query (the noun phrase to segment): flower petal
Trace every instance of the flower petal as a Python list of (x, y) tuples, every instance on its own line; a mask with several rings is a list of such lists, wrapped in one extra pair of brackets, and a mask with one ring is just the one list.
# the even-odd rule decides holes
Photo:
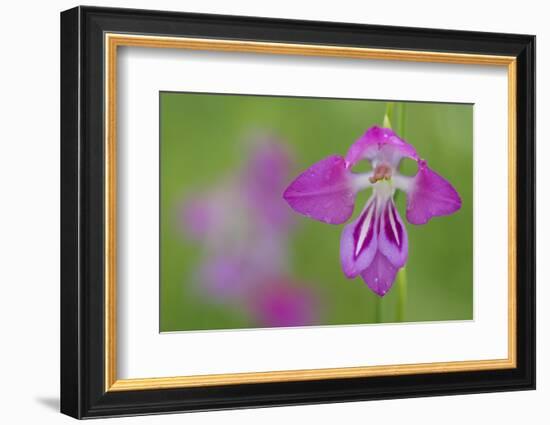
[(394, 131), (388, 128), (383, 128), (375, 126), (368, 129), (350, 148), (346, 156), (346, 160), (350, 168), (363, 159), (378, 162), (385, 162), (396, 168), (401, 159), (405, 157), (417, 160), (418, 156), (414, 147), (398, 137)]
[(317, 220), (331, 224), (341, 224), (348, 220), (353, 212), (356, 191), (353, 187), (352, 173), (346, 167), (346, 162), (342, 156), (330, 156), (316, 163), (295, 179), (284, 192), (283, 197), (294, 210), (302, 214)]
[(389, 290), (393, 284), (398, 268), (393, 265), (379, 250), (368, 268), (361, 273), (361, 276), (370, 289), (380, 296), (384, 296)]
[(340, 255), (343, 272), (349, 278), (353, 278), (359, 275), (364, 269), (368, 267), (375, 255), (377, 250), (377, 202), (375, 198), (371, 198), (363, 211), (357, 219), (344, 227), (341, 238), (340, 245)]
[(399, 268), (404, 266), (408, 257), (408, 237), (406, 229), (391, 197), (385, 205), (381, 214), (381, 222), (378, 237), (378, 249), (395, 267)]
[(425, 161), (421, 160), (418, 163), (419, 169), (417, 174), (413, 179), (407, 195), (407, 211), (406, 215), (409, 222), (413, 224), (424, 224), (433, 217), (452, 214), (461, 208), (461, 199), (459, 195), (452, 185), (446, 180), (428, 167)]

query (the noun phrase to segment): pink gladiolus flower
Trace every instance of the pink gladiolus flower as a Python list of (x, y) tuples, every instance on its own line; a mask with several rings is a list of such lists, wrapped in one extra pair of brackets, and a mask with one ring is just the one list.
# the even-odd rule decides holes
[[(407, 231), (394, 203), (394, 194), (397, 189), (404, 191), (407, 196), (406, 218), (412, 224), (418, 225), (427, 223), (432, 217), (452, 214), (461, 208), (461, 198), (449, 182), (428, 167), (426, 161), (420, 159), (415, 148), (396, 135), (391, 129), (373, 126), (351, 146), (345, 158), (341, 156), (330, 156), (316, 163), (296, 178), (285, 190), (283, 197), (296, 212), (329, 224), (343, 224), (353, 215), (356, 193), (372, 187), (372, 195), (357, 218), (343, 228), (340, 246), (340, 256), (343, 273), (350, 279), (360, 275), (372, 291), (383, 297), (393, 285), (397, 271), (405, 265), (408, 257), (408, 242)], [(416, 176), (406, 176), (399, 172), (400, 161), (407, 157), (417, 162), (418, 170)], [(365, 174), (352, 172), (352, 167), (362, 160), (370, 161), (373, 170)]]

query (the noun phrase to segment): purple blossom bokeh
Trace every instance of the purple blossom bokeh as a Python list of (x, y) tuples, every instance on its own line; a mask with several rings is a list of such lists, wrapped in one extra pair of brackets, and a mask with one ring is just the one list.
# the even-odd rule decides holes
[(273, 137), (255, 138), (249, 146), (245, 162), (239, 170), (199, 192), (185, 198), (179, 210), (178, 220), (186, 238), (193, 241), (201, 251), (201, 261), (194, 273), (199, 293), (208, 300), (224, 305), (235, 306), (246, 312), (255, 326), (298, 326), (315, 324), (318, 317), (318, 298), (309, 286), (292, 276), (287, 256), (290, 232), (295, 224), (293, 215), (281, 197), (291, 172), (292, 162), (290, 154), (282, 142)]

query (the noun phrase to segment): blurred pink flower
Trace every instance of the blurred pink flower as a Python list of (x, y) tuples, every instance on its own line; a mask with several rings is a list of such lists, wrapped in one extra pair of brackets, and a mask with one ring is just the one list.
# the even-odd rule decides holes
[(294, 282), (283, 276), (272, 280), (268, 280), (260, 289), (253, 294), (249, 303), (252, 313), (255, 318), (262, 326), (271, 327), (282, 327), (312, 325), (316, 324), (318, 317), (318, 301), (312, 290), (309, 289), (300, 283)]
[(203, 259), (196, 272), (200, 291), (211, 300), (223, 303), (241, 303), (254, 320), (263, 326), (292, 326), (309, 324), (315, 316), (309, 292), (295, 283), (290, 285), (288, 258), (288, 238), (294, 219), (281, 196), (287, 182), (291, 167), (291, 157), (282, 144), (273, 138), (256, 141), (252, 147), (243, 168), (233, 177), (224, 179), (221, 184), (214, 184), (211, 188), (186, 199), (179, 213), (180, 223), (187, 237), (193, 240), (203, 249)]

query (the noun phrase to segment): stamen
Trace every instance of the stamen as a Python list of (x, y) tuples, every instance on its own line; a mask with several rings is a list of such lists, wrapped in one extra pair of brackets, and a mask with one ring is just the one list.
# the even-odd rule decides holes
[(369, 181), (374, 184), (378, 181), (383, 180), (390, 180), (392, 176), (392, 167), (386, 164), (380, 164), (378, 165), (377, 165), (372, 176), (370, 178), (369, 176)]

